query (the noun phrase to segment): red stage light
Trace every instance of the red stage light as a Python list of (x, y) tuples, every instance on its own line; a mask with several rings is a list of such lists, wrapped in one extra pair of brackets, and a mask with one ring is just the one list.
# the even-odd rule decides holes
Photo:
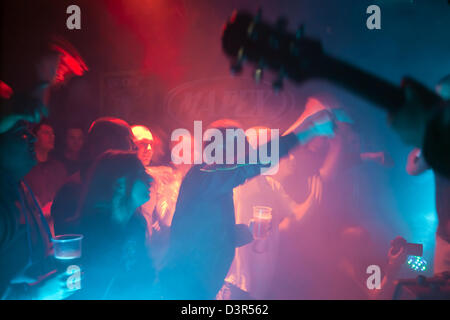
[(72, 75), (81, 76), (87, 71), (89, 70), (86, 64), (79, 53), (69, 43), (65, 41), (60, 39), (56, 39), (55, 42), (51, 45), (51, 49), (56, 51), (61, 54), (59, 64), (56, 72), (55, 83), (62, 83)]
[(4, 99), (8, 99), (12, 96), (13, 92), (12, 88), (10, 87), (4, 82), (0, 80), (0, 97)]

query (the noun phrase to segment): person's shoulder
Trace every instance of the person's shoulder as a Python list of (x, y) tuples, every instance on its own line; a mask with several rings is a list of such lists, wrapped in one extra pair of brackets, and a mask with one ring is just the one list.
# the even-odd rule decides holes
[(48, 163), (55, 165), (63, 165), (63, 163), (61, 159), (55, 156), (53, 156), (49, 159)]
[(185, 178), (187, 178), (189, 176), (195, 175), (203, 172), (202, 169), (202, 165), (198, 165), (197, 163), (197, 165), (193, 165), (188, 171), (186, 174)]
[(170, 173), (174, 171), (174, 169), (172, 167), (168, 166), (147, 166), (146, 169), (149, 173), (155, 172), (156, 173)]
[(168, 180), (169, 180), (173, 179), (176, 173), (174, 169), (168, 166), (148, 166), (145, 171), (155, 179), (157, 180), (161, 180), (161, 182), (166, 182), (167, 184)]
[(36, 163), (26, 175), (25, 178), (25, 180), (29, 180), (33, 178), (42, 173), (45, 165), (46, 164), (38, 161)]
[(194, 189), (201, 189), (204, 185), (208, 178), (208, 177), (203, 175), (205, 174), (201, 170), (200, 172), (201, 166), (199, 165), (193, 165), (189, 170), (184, 177), (185, 178), (181, 181), (180, 188), (180, 195), (184, 193), (192, 191)]

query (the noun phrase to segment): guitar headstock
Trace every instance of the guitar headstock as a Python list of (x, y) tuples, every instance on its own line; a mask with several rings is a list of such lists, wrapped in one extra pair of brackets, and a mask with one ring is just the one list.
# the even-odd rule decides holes
[(305, 37), (303, 26), (300, 26), (295, 33), (286, 31), (287, 21), (281, 18), (273, 25), (263, 22), (261, 16), (261, 12), (254, 16), (246, 12), (241, 12), (235, 11), (224, 27), (222, 37), (222, 46), (225, 53), (232, 58), (231, 72), (236, 74), (242, 71), (243, 63), (250, 62), (255, 66), (254, 77), (257, 82), (261, 80), (265, 68), (277, 73), (278, 75), (273, 84), (274, 89), (281, 89), (283, 84), (283, 78), (287, 77), (295, 81), (300, 82), (308, 79), (314, 76), (323, 54), (320, 42), (310, 38)]

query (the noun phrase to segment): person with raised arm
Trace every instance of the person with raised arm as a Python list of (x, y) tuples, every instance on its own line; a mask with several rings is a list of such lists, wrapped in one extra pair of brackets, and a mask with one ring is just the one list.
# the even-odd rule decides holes
[[(261, 174), (261, 169), (270, 165), (261, 163), (251, 164), (236, 164), (225, 164), (225, 150), (222, 154), (224, 158), (212, 163), (204, 163), (195, 165), (190, 169), (182, 183), (171, 228), (171, 242), (160, 279), (162, 286), (165, 290), (164, 298), (173, 299), (214, 299), (222, 286), (234, 258), (236, 246), (241, 245), (245, 237), (243, 229), (236, 227), (233, 199), (233, 189), (248, 180)], [(325, 110), (317, 113), (307, 119), (291, 133), (279, 139), (279, 158), (287, 156), (289, 151), (297, 146), (305, 144), (316, 136), (334, 136), (334, 125), (330, 112)], [(239, 129), (240, 125), (233, 120), (223, 119), (210, 124), (210, 128), (214, 128), (221, 131), (224, 136), (227, 129)], [(247, 230), (249, 242), (252, 238), (250, 232)], [(233, 141), (232, 148), (237, 145)], [(220, 147), (225, 148), (225, 144)]]

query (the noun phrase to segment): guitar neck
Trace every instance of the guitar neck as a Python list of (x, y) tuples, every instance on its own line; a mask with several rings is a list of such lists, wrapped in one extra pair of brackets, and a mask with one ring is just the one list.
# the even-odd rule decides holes
[[(394, 113), (407, 104), (404, 88), (391, 83), (344, 61), (328, 55), (324, 54), (320, 42), (315, 39), (302, 36), (298, 37), (298, 33), (302, 34), (301, 29), (297, 34), (287, 33), (280, 29), (278, 25), (274, 27), (255, 18), (250, 14), (245, 12), (236, 12), (225, 27), (222, 36), (222, 42), (223, 50), (237, 61), (233, 68), (237, 73), (241, 68), (241, 62), (246, 60), (253, 63), (257, 68), (264, 67), (280, 73), (280, 79), (285, 76), (300, 83), (313, 77), (325, 79), (345, 89), (358, 95), (390, 113)], [(404, 84), (413, 89), (416, 97), (422, 101), (415, 101), (426, 108), (433, 108), (441, 103), (442, 99), (434, 92), (413, 79), (408, 78)], [(276, 88), (281, 88), (278, 78), (274, 84)]]
[(404, 91), (398, 86), (392, 84), (372, 74), (341, 60), (329, 56), (325, 56), (320, 61), (320, 66), (317, 67), (317, 71), (320, 78), (326, 79), (339, 86), (356, 94), (389, 112), (395, 112), (405, 104), (405, 98)]

